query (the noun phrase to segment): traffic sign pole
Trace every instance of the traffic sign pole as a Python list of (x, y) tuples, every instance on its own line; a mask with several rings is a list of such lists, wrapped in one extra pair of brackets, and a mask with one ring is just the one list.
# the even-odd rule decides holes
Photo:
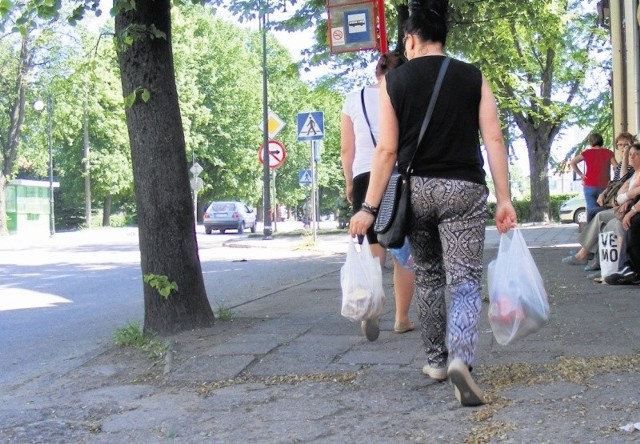
[(386, 54), (387, 50), (386, 21), (385, 17), (384, 2), (380, 0), (377, 3), (377, 13), (379, 33), (379, 46), (381, 54)]
[(198, 201), (197, 197), (198, 193), (203, 187), (203, 183), (199, 176), (203, 170), (202, 166), (198, 163), (194, 162), (190, 170), (194, 178), (190, 181), (193, 192), (194, 208), (195, 226), (197, 227), (198, 218), (197, 215), (197, 201)]
[(310, 141), (311, 174), (312, 178), (311, 197), (312, 205), (313, 241), (316, 242), (316, 229), (318, 216), (317, 207), (317, 193), (316, 150), (314, 147), (314, 141), (323, 140), (325, 131), (324, 128), (324, 113), (319, 111), (309, 112), (298, 113), (297, 126), (298, 141)]
[(316, 243), (317, 232), (316, 228), (317, 224), (317, 214), (316, 207), (317, 209), (316, 192), (317, 185), (316, 174), (316, 164), (314, 154), (314, 142), (312, 141), (310, 142), (311, 152), (311, 165), (312, 185), (311, 189), (312, 211), (312, 228), (313, 242)]
[(267, 88), (268, 84), (267, 77), (267, 45), (266, 41), (267, 33), (267, 19), (266, 11), (261, 10), (262, 40), (262, 69), (263, 91), (263, 120), (265, 123), (263, 126), (263, 141), (264, 147), (263, 160), (263, 208), (264, 212), (263, 223), (263, 240), (271, 240), (273, 232), (271, 221), (271, 204), (269, 154), (269, 142), (268, 123), (269, 119), (268, 110), (268, 99)]

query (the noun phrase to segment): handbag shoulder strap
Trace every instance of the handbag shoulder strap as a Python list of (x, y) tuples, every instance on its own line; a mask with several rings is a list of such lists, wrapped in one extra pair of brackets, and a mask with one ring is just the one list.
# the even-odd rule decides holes
[(446, 57), (441, 66), (432, 94), (420, 131), (417, 143), (407, 169), (407, 174), (411, 174), (412, 172), (411, 166), (416, 155), (420, 144), (428, 126), (441, 88), (444, 77), (450, 61), (450, 57)]
[(377, 144), (376, 140), (372, 131), (372, 129), (368, 116), (365, 104), (364, 95), (365, 88), (363, 87), (360, 94), (361, 98), (361, 103), (364, 116), (369, 129), (370, 135), (373, 143), (374, 149), (377, 145)]

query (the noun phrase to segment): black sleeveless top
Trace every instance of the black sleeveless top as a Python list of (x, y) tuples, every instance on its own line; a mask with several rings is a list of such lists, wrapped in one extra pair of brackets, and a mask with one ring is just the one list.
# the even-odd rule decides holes
[[(412, 175), (439, 178), (463, 180), (486, 185), (485, 178), (484, 163), (479, 144), (479, 107), (481, 96), (482, 74), (476, 67), (461, 61), (452, 59), (445, 75), (429, 126), (424, 136), (412, 165)], [(412, 155), (440, 67), (445, 56), (426, 56), (416, 58), (389, 72), (386, 76), (387, 89), (398, 120), (399, 127), (398, 166), (400, 171), (405, 171)]]

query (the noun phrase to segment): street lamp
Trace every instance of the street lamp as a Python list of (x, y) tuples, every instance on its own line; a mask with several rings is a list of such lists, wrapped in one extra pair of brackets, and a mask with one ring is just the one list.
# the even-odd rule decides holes
[(264, 151), (263, 156), (263, 209), (264, 207), (263, 239), (268, 240), (272, 239), (271, 211), (270, 174), (269, 143), (268, 118), (268, 99), (267, 88), (268, 84), (267, 73), (267, 15), (268, 0), (264, 0), (260, 5), (260, 20), (262, 35), (262, 70), (263, 92), (263, 147)]
[[(47, 94), (46, 100), (48, 141), (49, 165), (49, 204), (50, 208), (49, 221), (50, 234), (52, 237), (55, 233), (54, 202), (54, 194), (53, 171), (53, 157), (52, 134), (52, 119), (53, 109), (52, 98), (50, 94)], [(34, 109), (40, 112), (45, 108), (45, 103), (41, 100), (37, 100), (33, 105)]]

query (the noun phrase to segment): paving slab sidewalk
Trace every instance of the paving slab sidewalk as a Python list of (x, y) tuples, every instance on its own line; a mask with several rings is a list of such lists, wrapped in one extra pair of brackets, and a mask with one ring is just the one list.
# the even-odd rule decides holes
[[(640, 421), (640, 326), (637, 320), (640, 287), (598, 285), (586, 279), (583, 269), (560, 263), (577, 237), (575, 226), (538, 226), (521, 228), (545, 281), (551, 307), (551, 320), (541, 331), (507, 347), (496, 344), (485, 315), (488, 304), (484, 303), (475, 376), (490, 403), (478, 408), (460, 408), (449, 383), (436, 383), (421, 374), (424, 357), (418, 330), (401, 335), (393, 333), (393, 302), (390, 269), (384, 275), (387, 296), (379, 340), (370, 343), (360, 335), (359, 326), (340, 317), (339, 269), (234, 308), (233, 321), (218, 321), (213, 328), (170, 337), (174, 353), (164, 368), (152, 367), (133, 353), (108, 351), (69, 372), (55, 372), (0, 395), (0, 442), (182, 443), (289, 442), (344, 443), (367, 441), (385, 443), (424, 442), (640, 442), (640, 430), (626, 433), (620, 427)], [(323, 239), (325, 253), (341, 254), (346, 243), (343, 236)], [(493, 259), (500, 235), (488, 230), (485, 262)], [(285, 240), (268, 244), (286, 249)], [(414, 306), (411, 317), (418, 318)]]

